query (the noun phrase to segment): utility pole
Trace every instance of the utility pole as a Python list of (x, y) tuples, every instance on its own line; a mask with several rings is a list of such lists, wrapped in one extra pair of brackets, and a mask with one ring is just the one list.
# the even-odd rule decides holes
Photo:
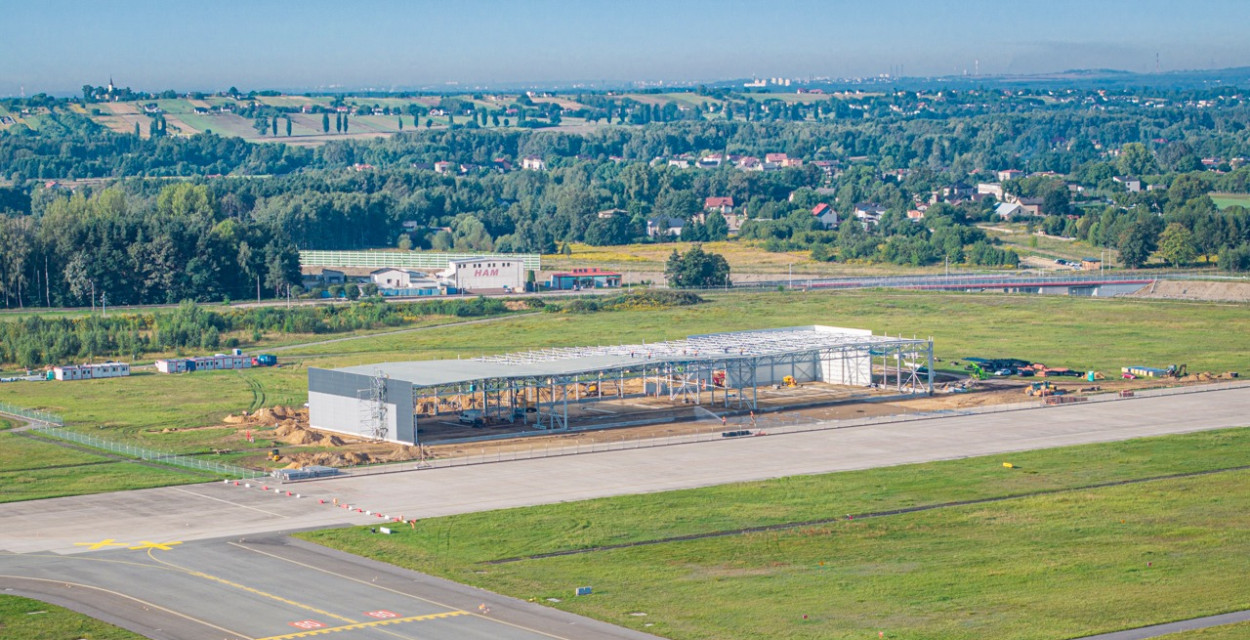
[(793, 289), (793, 271), (792, 269), (793, 265), (791, 262), (788, 266), (789, 270), (788, 289)]
[(91, 280), (91, 293), (92, 311), (92, 315), (94, 315), (95, 307), (95, 289), (94, 280)]
[(100, 296), (101, 303), (102, 307), (102, 314), (105, 319), (107, 316), (107, 293), (102, 292)]

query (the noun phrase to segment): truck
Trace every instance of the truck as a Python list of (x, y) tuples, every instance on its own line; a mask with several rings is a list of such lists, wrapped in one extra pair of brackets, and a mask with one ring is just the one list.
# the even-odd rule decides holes
[(263, 367), (276, 366), (277, 364), (277, 356), (270, 354), (259, 354), (254, 356), (251, 361), (253, 366)]

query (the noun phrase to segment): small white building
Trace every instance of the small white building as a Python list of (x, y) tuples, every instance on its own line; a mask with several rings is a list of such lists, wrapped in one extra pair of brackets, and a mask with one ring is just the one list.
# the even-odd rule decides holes
[(109, 362), (108, 363), (58, 366), (53, 368), (54, 377), (58, 381), (121, 377), (130, 375), (130, 367), (129, 363)]
[(205, 370), (231, 370), (248, 368), (252, 366), (251, 358), (240, 354), (229, 355), (225, 354), (218, 354), (211, 356), (205, 356), (182, 358), (160, 359), (155, 364), (158, 372), (167, 374), (191, 372)]
[(543, 159), (536, 156), (526, 156), (522, 161), (522, 168), (525, 170), (546, 171), (545, 161)]
[(382, 289), (426, 289), (439, 287), (439, 281), (435, 276), (419, 271), (394, 268), (383, 268), (371, 272), (370, 281)]
[(503, 291), (519, 291), (524, 289), (525, 277), (525, 269), (523, 261), (519, 259), (484, 256), (483, 257), (451, 260), (447, 269), (439, 274), (440, 279), (449, 287), (454, 287), (458, 292)]

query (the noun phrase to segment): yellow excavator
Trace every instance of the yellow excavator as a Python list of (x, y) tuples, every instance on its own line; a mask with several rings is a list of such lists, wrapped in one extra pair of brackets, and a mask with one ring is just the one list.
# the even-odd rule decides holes
[(797, 382), (793, 376), (788, 375), (783, 377), (782, 386), (793, 388), (798, 388), (799, 386)]

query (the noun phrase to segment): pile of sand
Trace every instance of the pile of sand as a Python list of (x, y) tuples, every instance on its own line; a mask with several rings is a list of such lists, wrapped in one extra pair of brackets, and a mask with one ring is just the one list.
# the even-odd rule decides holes
[(1159, 280), (1129, 295), (1135, 297), (1193, 300), (1244, 302), (1250, 301), (1250, 283), (1242, 282), (1207, 281), (1195, 280)]

